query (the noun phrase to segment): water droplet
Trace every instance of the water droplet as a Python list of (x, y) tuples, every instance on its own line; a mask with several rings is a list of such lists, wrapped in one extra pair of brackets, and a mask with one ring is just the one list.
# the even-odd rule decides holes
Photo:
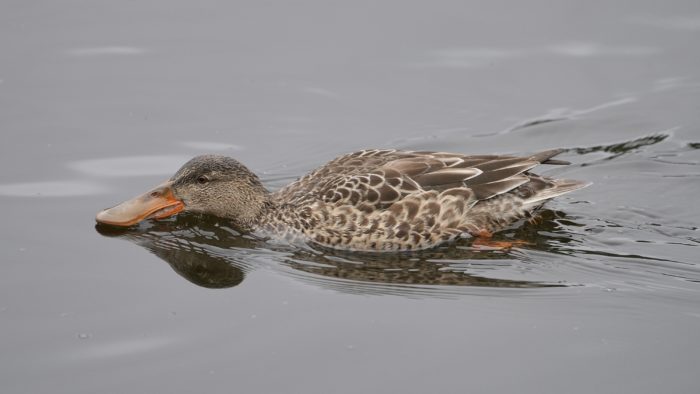
[(84, 340), (89, 339), (93, 336), (92, 335), (88, 333), (78, 333), (77, 335), (78, 339)]

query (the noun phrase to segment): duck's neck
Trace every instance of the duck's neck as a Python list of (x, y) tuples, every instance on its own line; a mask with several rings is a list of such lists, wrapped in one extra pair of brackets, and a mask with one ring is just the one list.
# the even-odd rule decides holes
[(248, 202), (246, 209), (243, 210), (237, 214), (230, 217), (232, 224), (236, 230), (245, 233), (253, 232), (261, 227), (266, 221), (266, 217), (276, 210), (276, 205), (270, 193), (266, 189), (262, 188), (261, 193), (254, 199)]

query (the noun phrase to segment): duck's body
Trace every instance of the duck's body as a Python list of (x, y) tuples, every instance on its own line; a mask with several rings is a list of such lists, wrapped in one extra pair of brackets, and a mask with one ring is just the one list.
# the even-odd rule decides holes
[(168, 195), (167, 204), (154, 205), (134, 216), (134, 200), (98, 214), (97, 221), (119, 225), (129, 225), (148, 217), (161, 218), (184, 209), (209, 213), (228, 218), (237, 230), (277, 237), (301, 239), (322, 246), (352, 250), (391, 251), (427, 249), (460, 237), (495, 232), (530, 214), (547, 200), (589, 185), (580, 181), (544, 178), (528, 171), (539, 164), (569, 164), (550, 159), (564, 150), (550, 150), (526, 157), (487, 155), (469, 156), (448, 153), (387, 150), (364, 150), (339, 157), (278, 191), (269, 194), (254, 174), (233, 159), (220, 156), (201, 156), (193, 159), (182, 167), (165, 186), (137, 198), (143, 200), (148, 196)]

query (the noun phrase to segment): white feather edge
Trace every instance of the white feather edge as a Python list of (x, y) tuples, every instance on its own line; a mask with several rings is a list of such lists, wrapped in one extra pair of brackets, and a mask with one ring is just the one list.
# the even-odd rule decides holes
[(546, 189), (523, 202), (527, 205), (531, 205), (554, 198), (561, 195), (590, 186), (593, 182), (585, 182), (568, 179), (558, 179), (554, 181), (555, 185), (553, 188)]

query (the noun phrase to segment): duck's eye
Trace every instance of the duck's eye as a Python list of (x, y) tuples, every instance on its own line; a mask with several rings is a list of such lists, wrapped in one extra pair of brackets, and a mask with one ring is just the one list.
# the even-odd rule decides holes
[(197, 182), (202, 185), (207, 183), (209, 182), (209, 178), (206, 176), (202, 175), (197, 178)]

